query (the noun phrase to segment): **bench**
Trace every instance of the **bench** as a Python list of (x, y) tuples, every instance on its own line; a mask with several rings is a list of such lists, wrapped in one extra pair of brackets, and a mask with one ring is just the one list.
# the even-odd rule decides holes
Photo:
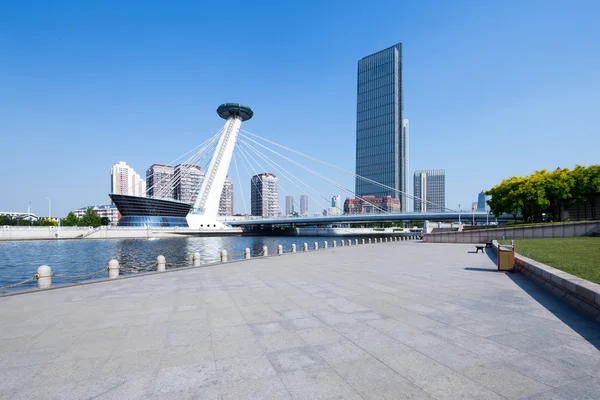
[(482, 253), (484, 253), (484, 247), (488, 247), (486, 246), (482, 244), (483, 245), (478, 245), (474, 246), (476, 247), (476, 253), (477, 253), (481, 250)]

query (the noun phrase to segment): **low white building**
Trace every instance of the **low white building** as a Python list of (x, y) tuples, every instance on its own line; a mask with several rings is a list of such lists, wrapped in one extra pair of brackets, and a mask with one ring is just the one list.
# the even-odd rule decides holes
[(93, 206), (83, 207), (72, 211), (78, 218), (82, 218), (85, 214), (88, 208), (92, 208), (93, 211), (101, 218), (108, 217), (112, 225), (117, 225), (119, 218), (119, 214), (118, 210), (115, 206), (109, 205), (100, 205), (98, 206)]

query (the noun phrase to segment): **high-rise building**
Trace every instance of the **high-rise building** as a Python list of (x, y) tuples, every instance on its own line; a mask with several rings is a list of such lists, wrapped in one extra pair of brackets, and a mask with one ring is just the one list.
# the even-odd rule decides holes
[(441, 212), (445, 211), (445, 171), (442, 169), (433, 169), (431, 170), (420, 170), (414, 172), (414, 212)]
[(174, 199), (174, 194), (173, 179), (175, 170), (173, 166), (161, 164), (154, 164), (148, 168), (146, 172), (146, 193), (147, 197), (170, 199)]
[(124, 162), (120, 161), (119, 163), (112, 166), (111, 171), (111, 193), (117, 194), (121, 194), (144, 197), (146, 196), (146, 184), (134, 170)]
[(201, 184), (204, 178), (203, 170), (199, 166), (192, 164), (180, 164), (175, 167), (174, 172), (174, 198), (181, 201), (192, 204), (195, 202)]
[(331, 200), (331, 206), (323, 210), (323, 214), (326, 215), (333, 216), (342, 215), (344, 212), (341, 202), (341, 196), (339, 195), (334, 195)]
[(274, 174), (268, 173), (262, 173), (251, 178), (251, 214), (257, 216), (270, 217), (277, 216), (279, 212), (279, 198), (278, 179)]
[(408, 180), (408, 121), (403, 119), (402, 76), (402, 44), (398, 44), (363, 58), (358, 63), (357, 102), (356, 168), (356, 174), (388, 186), (387, 188), (356, 178), (356, 193), (360, 198), (369, 195), (381, 198), (388, 196), (399, 199), (401, 204), (400, 208), (403, 212), (408, 210), (408, 199), (403, 193), (408, 194), (409, 187)]
[(491, 196), (486, 196), (483, 191), (478, 194), (477, 211), (486, 211), (488, 206), (487, 201), (491, 199)]
[(293, 196), (289, 195), (285, 197), (286, 205), (286, 215), (292, 215), (294, 212), (294, 200)]
[(308, 202), (309, 198), (308, 195), (301, 195), (300, 198), (300, 215), (304, 216), (308, 216), (309, 211), (308, 210)]
[(382, 198), (376, 198), (373, 196), (366, 196), (361, 198), (347, 198), (344, 203), (344, 213), (349, 214), (369, 214), (392, 213), (398, 213), (400, 210), (400, 200), (390, 196), (386, 196)]
[(223, 188), (220, 199), (218, 216), (230, 216), (234, 214), (233, 203), (234, 205), (234, 195), (233, 184), (229, 176), (226, 176)]

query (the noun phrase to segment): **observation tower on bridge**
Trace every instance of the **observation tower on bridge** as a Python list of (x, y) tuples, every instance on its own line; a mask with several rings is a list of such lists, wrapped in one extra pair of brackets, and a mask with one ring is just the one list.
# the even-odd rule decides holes
[(221, 118), (226, 120), (223, 130), (209, 165), (205, 178), (202, 183), (195, 203), (186, 218), (189, 227), (193, 229), (223, 229), (228, 228), (222, 223), (217, 221), (218, 210), (220, 198), (226, 176), (230, 165), (238, 135), (243, 121), (247, 121), (253, 117), (253, 111), (247, 106), (237, 103), (226, 103), (221, 105), (217, 108), (217, 112)]

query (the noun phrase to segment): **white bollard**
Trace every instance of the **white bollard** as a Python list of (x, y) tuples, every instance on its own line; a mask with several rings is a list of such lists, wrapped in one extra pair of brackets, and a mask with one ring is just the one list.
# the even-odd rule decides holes
[(277, 251), (278, 253), (278, 255), (282, 255), (283, 253), (283, 249), (282, 245), (278, 245)]
[(115, 279), (119, 277), (119, 272), (120, 268), (118, 260), (113, 259), (109, 261), (108, 270), (108, 277), (111, 279)]
[(328, 242), (326, 241), (325, 240), (323, 246), (325, 249), (328, 248)]
[(227, 262), (228, 260), (228, 254), (226, 250), (222, 250), (220, 256), (221, 262)]
[(160, 272), (164, 272), (166, 269), (166, 260), (164, 256), (163, 255), (159, 255), (157, 258), (157, 271)]
[(372, 239), (370, 237), (368, 240), (368, 244), (371, 244), (372, 243)]
[(51, 268), (47, 265), (43, 265), (38, 267), (36, 276), (37, 280), (37, 287), (40, 289), (44, 289), (52, 287), (52, 273)]
[(192, 257), (193, 265), (194, 267), (198, 267), (200, 266), (201, 256), (199, 252), (195, 252)]
[(245, 248), (244, 251), (244, 258), (246, 259), (250, 259), (251, 257), (251, 253), (249, 248)]
[(268, 256), (268, 248), (267, 246), (263, 246), (263, 256), (266, 256), (264, 257)]
[(355, 239), (355, 245), (358, 245), (359, 241), (358, 243), (358, 239)]
[(345, 245), (345, 240), (341, 240), (341, 246), (344, 247)]
[(382, 243), (383, 241), (383, 239), (381, 238), (379, 238), (379, 243)]
[(332, 243), (332, 247), (336, 248), (337, 246), (337, 241), (334, 240)]
[(385, 237), (385, 241), (387, 244), (388, 240), (388, 237)]
[(296, 244), (292, 244), (292, 245), (291, 249), (292, 253), (296, 253)]
[(318, 250), (319, 248), (318, 242), (314, 242), (314, 250)]
[(363, 237), (362, 242), (363, 246), (365, 244), (365, 240)]
[(305, 242), (303, 245), (303, 251), (308, 251), (308, 244)]

